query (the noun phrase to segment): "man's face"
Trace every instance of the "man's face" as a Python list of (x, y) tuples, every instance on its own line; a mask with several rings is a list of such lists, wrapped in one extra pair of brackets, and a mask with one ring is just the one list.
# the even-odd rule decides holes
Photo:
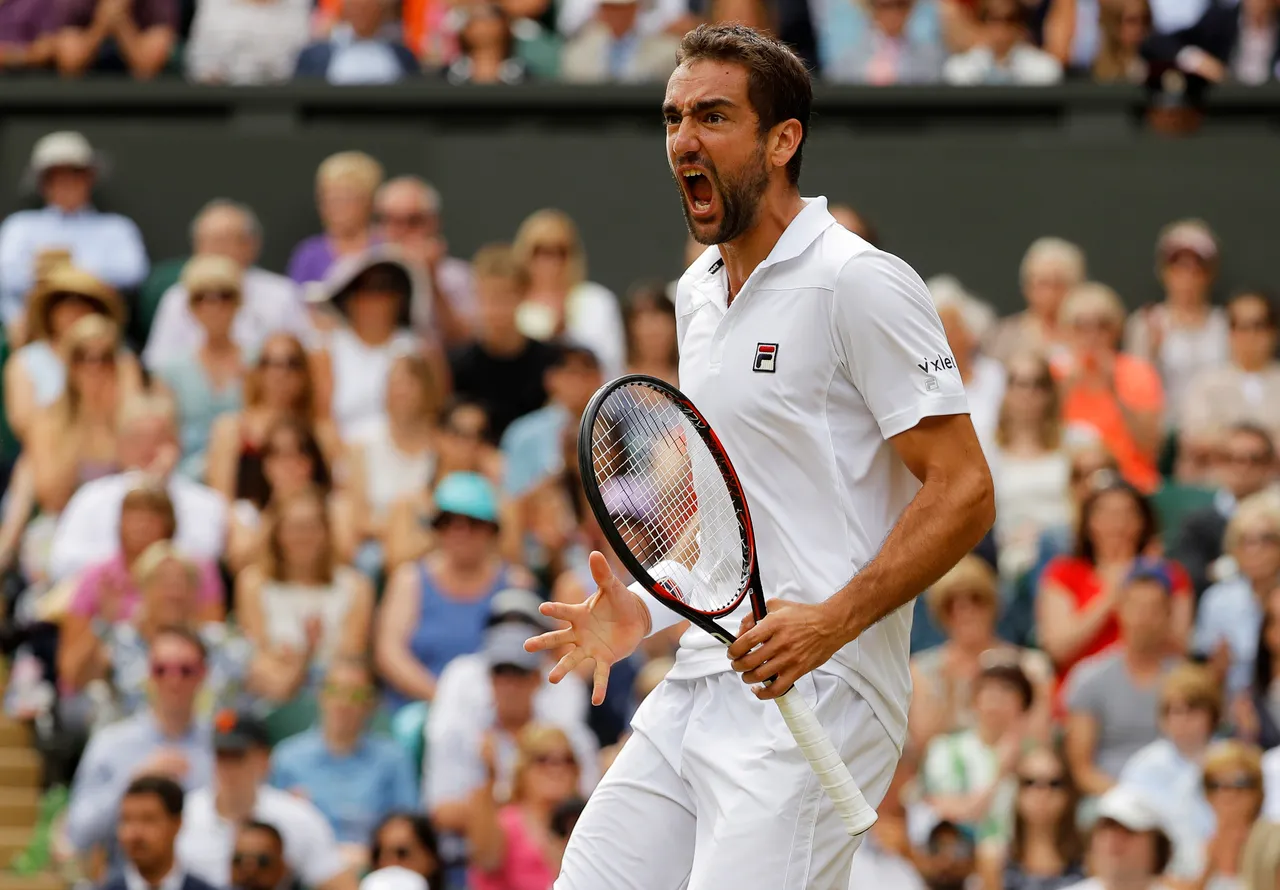
[(198, 650), (188, 641), (170, 634), (161, 634), (153, 643), (149, 657), (149, 668), (155, 703), (159, 709), (172, 712), (190, 711), (205, 677), (205, 665)]
[(325, 729), (343, 737), (355, 737), (362, 731), (375, 699), (375, 692), (371, 680), (362, 670), (340, 666), (331, 670), (323, 688), (321, 699), (321, 720)]
[(552, 398), (567, 409), (574, 418), (580, 417), (594, 392), (602, 385), (602, 378), (599, 369), (580, 358), (572, 357), (561, 366), (548, 371), (548, 391)]
[(1002, 733), (1011, 727), (1023, 713), (1022, 699), (1018, 691), (1006, 683), (988, 679), (980, 684), (974, 694), (974, 709), (977, 720), (983, 725)]
[(94, 175), (91, 169), (71, 167), (53, 167), (43, 174), (41, 185), (41, 192), (47, 204), (69, 212), (77, 210), (87, 205), (91, 197), (94, 180)]
[(224, 256), (233, 260), (243, 268), (248, 268), (257, 261), (259, 245), (250, 233), (249, 222), (240, 211), (230, 207), (217, 207), (205, 213), (196, 224), (193, 241), (194, 252), (198, 255)]
[(1228, 308), (1230, 331), (1230, 348), (1233, 360), (1238, 364), (1251, 370), (1264, 365), (1274, 357), (1277, 344), (1277, 332), (1270, 320), (1267, 304), (1260, 298), (1250, 296), (1235, 299)]
[(416, 237), (439, 235), (440, 219), (429, 208), (420, 189), (410, 183), (398, 182), (387, 186), (377, 196), (375, 210), (375, 220), (384, 239), (395, 244), (402, 244)]
[(972, 841), (948, 827), (936, 829), (930, 838), (926, 849), (919, 858), (919, 869), (929, 890), (961, 890), (975, 869), (974, 848)]
[(158, 794), (148, 794), (127, 795), (121, 802), (117, 832), (120, 847), (130, 862), (141, 871), (148, 872), (152, 869), (163, 864), (172, 851), (174, 842), (181, 826), (181, 818), (168, 814)]
[(1263, 489), (1274, 477), (1274, 466), (1270, 452), (1269, 444), (1252, 433), (1237, 432), (1230, 436), (1221, 452), (1219, 474), (1223, 486), (1238, 499), (1242, 499)]
[(894, 38), (900, 37), (905, 30), (911, 7), (911, 0), (873, 0), (872, 6), (875, 23), (879, 30), (889, 37)]
[(136, 419), (121, 433), (119, 447), (121, 463), (127, 468), (145, 468), (155, 461), (163, 447), (176, 441), (172, 422), (163, 417), (144, 417)]
[(1014, 2), (1004, 2), (997, 0), (997, 2), (989, 2), (983, 14), (985, 40), (995, 53), (1002, 55), (1006, 54), (1018, 43), (1021, 36), (1021, 20)]
[(235, 797), (246, 797), (265, 780), (269, 761), (267, 752), (263, 749), (254, 747), (247, 750), (237, 749), (215, 751), (215, 778), (217, 787)]
[(668, 160), (682, 197), (682, 206), (690, 233), (700, 244), (718, 244), (734, 240), (751, 228), (757, 219), (760, 204), (769, 183), (770, 171), (766, 158), (764, 134), (759, 133), (759, 119), (748, 98), (748, 73), (742, 65), (703, 60), (680, 65), (669, 79), (663, 111), (666, 127)]
[(483, 330), (490, 335), (506, 334), (516, 329), (516, 315), (523, 295), (515, 279), (499, 276), (477, 276), (475, 280), (475, 289)]
[(262, 830), (246, 829), (240, 831), (236, 839), (231, 864), (231, 885), (238, 890), (274, 890), (281, 885), (285, 877), (286, 868), (279, 842), (270, 834)]
[(621, 37), (629, 33), (635, 26), (639, 12), (639, 2), (629, 2), (627, 3), (609, 3), (600, 5), (597, 12), (598, 19), (617, 37)]
[(1150, 651), (1165, 644), (1169, 638), (1170, 606), (1169, 595), (1159, 581), (1148, 579), (1139, 579), (1129, 583), (1122, 594), (1117, 613), (1122, 638), (1129, 647)]
[(533, 698), (540, 684), (539, 673), (523, 670), (512, 665), (497, 665), (491, 671), (496, 716), (499, 724), (508, 727), (522, 726), (532, 720), (533, 710)]
[(343, 4), (344, 16), (358, 36), (365, 37), (374, 35), (386, 20), (387, 6), (386, 0), (344, 0)]
[(1135, 832), (1109, 819), (1100, 819), (1094, 829), (1091, 840), (1090, 860), (1096, 876), (1105, 882), (1125, 883), (1152, 876), (1155, 870), (1155, 832)]

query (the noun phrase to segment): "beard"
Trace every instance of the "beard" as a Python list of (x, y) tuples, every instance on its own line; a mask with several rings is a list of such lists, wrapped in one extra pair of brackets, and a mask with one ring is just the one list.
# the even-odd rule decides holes
[(703, 167), (721, 202), (722, 212), (718, 227), (710, 233), (702, 232), (692, 215), (690, 199), (685, 187), (673, 173), (681, 198), (681, 204), (689, 233), (698, 243), (710, 246), (735, 240), (756, 224), (763, 195), (769, 185), (769, 172), (765, 159), (765, 148), (763, 142), (758, 142), (756, 150), (741, 172), (731, 177), (721, 178), (714, 166), (701, 160), (691, 161)]

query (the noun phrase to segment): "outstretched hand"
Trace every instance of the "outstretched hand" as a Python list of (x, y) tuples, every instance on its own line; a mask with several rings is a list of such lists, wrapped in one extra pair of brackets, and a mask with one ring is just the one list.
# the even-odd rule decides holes
[[(766, 603), (767, 615), (758, 623), (752, 615), (747, 615), (741, 623), (738, 640), (727, 649), (734, 669), (742, 674), (743, 682), (754, 685), (753, 693), (761, 700), (775, 699), (787, 692), (800, 677), (826, 663), (843, 644), (835, 622), (831, 621), (823, 606), (773, 599)], [(766, 686), (765, 681), (776, 676), (775, 680)]]
[(525, 644), (526, 650), (532, 652), (544, 651), (566, 646), (571, 647), (550, 672), (549, 680), (556, 684), (588, 658), (594, 661), (592, 703), (599, 706), (604, 700), (611, 666), (630, 655), (648, 634), (651, 622), (649, 610), (640, 597), (625, 587), (612, 571), (602, 553), (595, 551), (590, 554), (589, 565), (598, 590), (582, 604), (544, 603), (539, 607), (542, 614), (565, 622), (570, 626), (529, 639)]

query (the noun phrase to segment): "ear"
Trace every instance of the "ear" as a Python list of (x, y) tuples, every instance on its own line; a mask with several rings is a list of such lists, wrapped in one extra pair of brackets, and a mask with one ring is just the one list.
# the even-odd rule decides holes
[(775, 167), (785, 167), (799, 149), (803, 135), (803, 128), (799, 121), (793, 118), (775, 125), (770, 132), (767, 149), (769, 162)]

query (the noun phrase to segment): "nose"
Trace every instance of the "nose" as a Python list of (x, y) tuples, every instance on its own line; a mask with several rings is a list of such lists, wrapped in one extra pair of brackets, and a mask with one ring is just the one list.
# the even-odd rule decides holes
[(700, 142), (697, 137), (696, 122), (693, 117), (684, 117), (678, 127), (670, 139), (670, 144), (673, 155), (677, 158), (686, 154), (697, 154), (700, 149)]

